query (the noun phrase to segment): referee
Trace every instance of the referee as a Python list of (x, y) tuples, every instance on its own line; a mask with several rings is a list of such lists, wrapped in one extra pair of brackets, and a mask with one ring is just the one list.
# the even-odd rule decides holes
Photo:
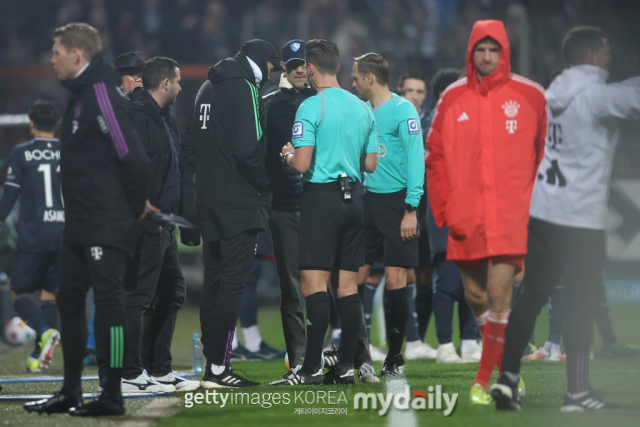
[(365, 219), (364, 232), (365, 266), (360, 268), (360, 281), (364, 282), (374, 262), (383, 260), (385, 265), (386, 286), (390, 305), (390, 321), (388, 327), (389, 350), (381, 372), (381, 376), (397, 376), (404, 361), (401, 353), (409, 312), (406, 281), (408, 268), (418, 267), (417, 210), (423, 191), (425, 169), (424, 165), (422, 135), (418, 112), (411, 102), (389, 91), (388, 84), (389, 64), (382, 56), (374, 53), (368, 53), (357, 58), (352, 70), (353, 84), (359, 94), (366, 99), (373, 110), (378, 127), (379, 139), (377, 146), (379, 159), (379, 165), (374, 173), (365, 173), (365, 184), (366, 192), (364, 197)]
[(363, 233), (364, 217), (360, 182), (362, 171), (373, 172), (377, 164), (377, 127), (372, 111), (356, 97), (340, 88), (337, 79), (339, 68), (339, 50), (334, 42), (316, 38), (305, 45), (305, 58), (311, 86), (319, 93), (304, 101), (297, 111), (292, 133), (293, 145), (288, 144), (282, 148), (283, 161), (302, 175), (303, 193), (300, 217), (299, 244), (299, 262), (301, 285), (307, 308), (307, 340), (305, 358), (302, 366), (289, 381), (289, 385), (306, 384), (319, 384), (323, 382), (321, 361), (323, 340), (329, 323), (330, 302), (327, 287), (332, 270), (338, 270), (339, 280), (336, 303), (343, 326), (338, 362), (325, 377), (325, 383), (351, 384), (355, 382), (353, 367), (359, 331), (363, 315), (361, 302), (357, 290), (358, 269), (364, 264)]

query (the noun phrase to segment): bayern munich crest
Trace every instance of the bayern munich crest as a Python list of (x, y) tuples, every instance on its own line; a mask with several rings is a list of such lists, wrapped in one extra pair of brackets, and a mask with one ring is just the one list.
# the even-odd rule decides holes
[(502, 107), (504, 110), (506, 117), (511, 118), (513, 118), (517, 116), (520, 106), (521, 105), (514, 101), (507, 101)]

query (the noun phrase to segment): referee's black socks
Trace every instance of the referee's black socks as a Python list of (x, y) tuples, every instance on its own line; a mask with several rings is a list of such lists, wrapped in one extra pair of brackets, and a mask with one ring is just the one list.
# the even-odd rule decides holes
[(377, 286), (373, 284), (367, 282), (367, 283), (358, 285), (358, 293), (362, 302), (367, 333), (370, 340), (371, 321), (373, 308), (373, 301)]
[(403, 286), (403, 288), (388, 290), (388, 297), (390, 308), (390, 323), (387, 329), (388, 331), (389, 351), (388, 355), (391, 357), (401, 354), (402, 346), (404, 341), (408, 316), (407, 288)]
[(311, 294), (305, 298), (307, 319), (306, 317), (307, 335), (306, 350), (305, 357), (302, 369), (306, 374), (315, 374), (321, 365), (322, 353), (322, 347), (324, 342), (324, 338), (329, 324), (330, 310), (330, 304), (329, 295), (327, 291), (322, 291)]
[(346, 363), (353, 366), (357, 344), (363, 316), (362, 303), (359, 294), (353, 294), (348, 296), (337, 299), (337, 307), (340, 315), (342, 326), (342, 335), (339, 350), (339, 364)]

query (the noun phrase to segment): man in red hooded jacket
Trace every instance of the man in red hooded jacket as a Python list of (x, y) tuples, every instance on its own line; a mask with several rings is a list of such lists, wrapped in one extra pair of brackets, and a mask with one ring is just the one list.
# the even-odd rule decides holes
[(510, 46), (502, 21), (487, 20), (475, 22), (470, 37), (467, 56), (467, 76), (448, 87), (438, 104), (435, 118), (426, 142), (429, 153), (426, 159), (428, 192), (436, 224), (449, 227), (447, 259), (455, 261), (461, 268), (466, 298), (474, 313), (483, 336), (483, 351), (478, 373), (471, 390), (471, 403), (489, 404), (488, 382), (496, 364), (499, 369), (503, 351), (504, 333), (508, 317), (514, 276), (522, 270), (527, 246), (527, 227), (531, 195), (538, 165), (542, 159), (546, 126), (544, 89), (535, 83), (510, 72)]

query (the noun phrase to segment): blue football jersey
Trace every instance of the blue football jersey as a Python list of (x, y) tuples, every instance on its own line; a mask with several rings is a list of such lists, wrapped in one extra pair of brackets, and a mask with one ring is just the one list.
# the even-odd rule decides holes
[(61, 243), (65, 217), (64, 212), (64, 206), (60, 182), (60, 141), (56, 139), (38, 138), (25, 143), (17, 145), (10, 153), (4, 195), (1, 203), (3, 212), (12, 207), (18, 195), (20, 199), (20, 209), (18, 225), (18, 236), (17, 249), (24, 252), (57, 251)]

